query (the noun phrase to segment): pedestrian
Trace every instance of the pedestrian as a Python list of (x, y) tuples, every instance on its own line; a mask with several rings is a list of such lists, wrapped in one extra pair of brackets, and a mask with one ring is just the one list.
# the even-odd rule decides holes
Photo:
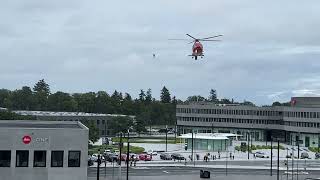
[(232, 153), (230, 151), (230, 160), (232, 157)]
[(233, 161), (234, 159), (234, 154), (232, 157)]
[(220, 154), (219, 152), (218, 157), (220, 160)]

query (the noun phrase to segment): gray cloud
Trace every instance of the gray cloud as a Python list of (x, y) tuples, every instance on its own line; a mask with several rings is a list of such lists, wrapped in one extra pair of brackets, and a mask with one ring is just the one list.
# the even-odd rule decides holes
[[(257, 1), (245, 0), (237, 1), (229, 0), (223, 1), (213, 0), (193, 1), (189, 0), (135, 1), (106, 1), (64, 0), (48, 1), (33, 0), (23, 1), (13, 0), (0, 3), (0, 83), (3, 88), (15, 89), (25, 85), (31, 86), (42, 77), (49, 82), (53, 91), (61, 90), (71, 92), (106, 90), (111, 93), (114, 89), (128, 92), (136, 96), (141, 88), (152, 88), (154, 95), (157, 99), (160, 90), (165, 84), (177, 98), (185, 99), (188, 95), (199, 94), (207, 97), (210, 88), (216, 88), (220, 98), (227, 97), (241, 101), (245, 99), (261, 104), (270, 104), (273, 100), (288, 101), (292, 95), (318, 95), (320, 87), (319, 59), (320, 55), (320, 21), (320, 2), (316, 0), (306, 1)], [(185, 38), (185, 32), (201, 37), (224, 34), (222, 43), (204, 43), (206, 57), (201, 61), (195, 61), (187, 56), (191, 50), (191, 46), (183, 42), (166, 41), (169, 38)], [(157, 59), (152, 58), (153, 53), (157, 53)]]

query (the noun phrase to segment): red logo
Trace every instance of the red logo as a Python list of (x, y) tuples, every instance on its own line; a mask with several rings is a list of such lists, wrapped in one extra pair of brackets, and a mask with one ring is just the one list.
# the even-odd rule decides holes
[(24, 144), (29, 144), (31, 141), (31, 137), (27, 135), (25, 135), (22, 139), (22, 140)]

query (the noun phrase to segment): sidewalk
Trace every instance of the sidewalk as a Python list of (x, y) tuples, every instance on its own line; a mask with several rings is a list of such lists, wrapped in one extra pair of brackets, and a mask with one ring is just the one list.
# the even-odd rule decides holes
[[(172, 163), (167, 162), (165, 163), (137, 163), (136, 166), (130, 166), (130, 168), (134, 168), (138, 169), (152, 167), (186, 167), (205, 168), (224, 169), (227, 167), (229, 169), (250, 169), (269, 170), (270, 168), (270, 166), (257, 166), (239, 165), (227, 165), (229, 164), (223, 165), (209, 165), (211, 164), (205, 165), (207, 164), (202, 165), (198, 165), (197, 162), (194, 164), (189, 162), (186, 164), (182, 163), (184, 162), (178, 163), (180, 162)], [(105, 168), (103, 167), (112, 168), (112, 167), (116, 168), (120, 167), (115, 162), (114, 166), (108, 162), (106, 166), (105, 165), (103, 162), (100, 166), (100, 168)], [(304, 167), (300, 167), (297, 169), (302, 170), (309, 170), (313, 171), (316, 170), (320, 170), (320, 166), (319, 168), (313, 168), (309, 167), (305, 169)], [(282, 171), (286, 171), (287, 169), (287, 167), (280, 166), (279, 169)], [(122, 168), (126, 168), (126, 164), (123, 162), (121, 165)], [(92, 166), (89, 167), (91, 168), (95, 168), (97, 167), (97, 163), (93, 163), (95, 164)], [(278, 168), (275, 166), (274, 165), (272, 169), (276, 170)], [(295, 169), (294, 167), (294, 171), (297, 171), (296, 167)], [(289, 170), (290, 172), (290, 167)]]

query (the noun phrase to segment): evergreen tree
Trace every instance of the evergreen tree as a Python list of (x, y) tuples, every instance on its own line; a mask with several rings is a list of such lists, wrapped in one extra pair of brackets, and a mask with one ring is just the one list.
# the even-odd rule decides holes
[(35, 93), (35, 96), (36, 110), (47, 110), (47, 105), (48, 97), (50, 93), (50, 88), (48, 84), (43, 80), (45, 79), (42, 79), (36, 83), (33, 89)]
[(144, 90), (141, 89), (140, 92), (139, 96), (139, 100), (140, 102), (144, 102), (146, 97)]
[(146, 93), (145, 103), (146, 102), (147, 103), (151, 103), (152, 101), (152, 92), (150, 88), (149, 88)]
[(171, 102), (171, 98), (169, 90), (164, 86), (161, 91), (161, 94), (160, 99), (162, 103), (170, 103)]
[(217, 102), (218, 101), (217, 96), (216, 90), (212, 89), (210, 90), (209, 101), (212, 102)]

